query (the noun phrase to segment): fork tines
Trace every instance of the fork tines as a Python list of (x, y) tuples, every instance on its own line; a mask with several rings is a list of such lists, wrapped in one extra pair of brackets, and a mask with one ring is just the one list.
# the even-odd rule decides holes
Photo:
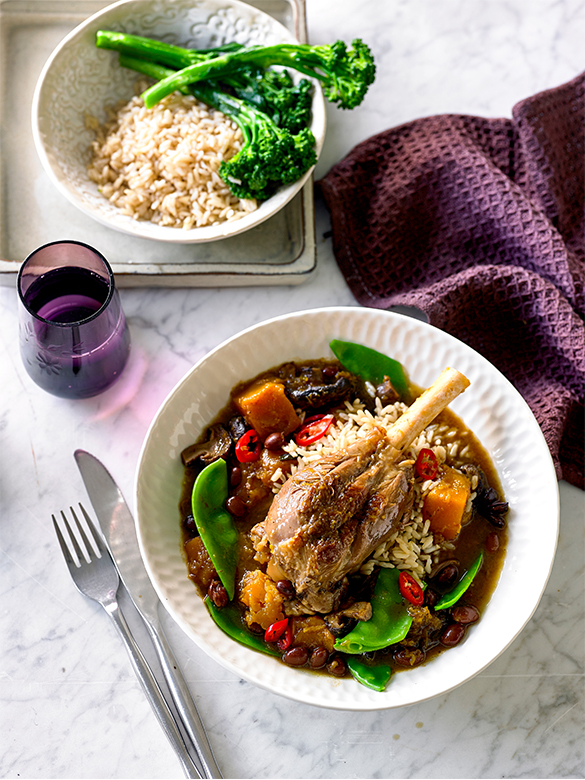
[[(89, 515), (80, 502), (79, 507), (85, 519), (86, 531), (72, 506), (70, 508), (77, 530), (77, 535), (63, 510), (59, 513), (71, 544), (68, 544), (54, 515), (52, 515), (53, 524), (63, 553), (67, 561), (79, 567), (83, 558), (88, 564), (91, 560), (91, 552), (101, 557), (103, 550), (103, 544)], [(76, 561), (71, 554), (71, 547), (78, 559)]]

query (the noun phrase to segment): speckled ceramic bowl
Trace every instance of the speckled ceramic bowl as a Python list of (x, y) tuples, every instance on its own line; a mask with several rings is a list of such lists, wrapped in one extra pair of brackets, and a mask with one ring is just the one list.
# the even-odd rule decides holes
[[(495, 367), (463, 343), (425, 323), (397, 314), (370, 309), (349, 307), (319, 309), (282, 316), (243, 331), (216, 348), (191, 369), (164, 402), (151, 425), (142, 448), (136, 483), (137, 528), (143, 557), (155, 587), (167, 609), (188, 635), (216, 661), (250, 682), (291, 699), (325, 707), (349, 710), (373, 710), (409, 705), (449, 691), (481, 672), (510, 645), (532, 616), (543, 592), (553, 563), (558, 533), (558, 488), (552, 461), (538, 424), (523, 399)], [(429, 386), (447, 365), (462, 371), (471, 381), (471, 386), (450, 405), (486, 446), (497, 469), (510, 507), (508, 550), (499, 583), (479, 623), (468, 634), (465, 641), (425, 665), (395, 675), (383, 693), (374, 692), (351, 679), (337, 679), (287, 667), (279, 661), (236, 644), (214, 625), (186, 573), (186, 565), (182, 557), (178, 508), (183, 472), (180, 453), (228, 402), (231, 387), (287, 360), (333, 357), (328, 345), (332, 338), (360, 342), (402, 361), (415, 385)]]
[[(179, 244), (202, 243), (240, 234), (267, 220), (287, 204), (300, 190), (311, 174), (311, 170), (295, 183), (281, 188), (255, 211), (238, 220), (189, 230), (159, 226), (149, 221), (138, 221), (125, 215), (98, 192), (97, 185), (89, 179), (86, 169), (91, 157), (90, 146), (95, 136), (86, 126), (86, 116), (90, 115), (102, 122), (106, 120), (106, 107), (133, 97), (137, 74), (120, 67), (116, 53), (95, 48), (95, 32), (100, 29), (109, 29), (158, 38), (178, 45), (204, 48), (231, 41), (247, 45), (295, 41), (293, 34), (268, 14), (237, 0), (121, 0), (96, 13), (66, 36), (49, 58), (38, 80), (32, 104), (32, 126), (35, 145), (44, 169), (61, 194), (86, 214), (109, 227), (134, 236)], [(316, 152), (320, 154), (325, 134), (325, 107), (321, 88), (315, 84), (311, 130), (316, 138)]]

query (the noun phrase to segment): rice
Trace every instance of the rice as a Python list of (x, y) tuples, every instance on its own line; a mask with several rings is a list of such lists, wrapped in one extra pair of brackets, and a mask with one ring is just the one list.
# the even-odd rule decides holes
[[(423, 518), (422, 508), (424, 497), (434, 484), (433, 480), (415, 481), (413, 507), (405, 528), (392, 534), (390, 538), (376, 549), (371, 557), (365, 561), (360, 570), (364, 574), (370, 574), (377, 567), (395, 568), (409, 571), (422, 586), (423, 578), (428, 577), (439, 560), (441, 553), (454, 549), (454, 545), (441, 537), (436, 538), (430, 529), (430, 522)], [(338, 448), (345, 447), (366, 435), (375, 426), (380, 426), (388, 430), (408, 407), (400, 402), (384, 407), (377, 397), (374, 414), (367, 410), (361, 401), (346, 402), (344, 411), (338, 414), (338, 418), (325, 437), (309, 447), (300, 447), (293, 440), (283, 448), (297, 459), (297, 465), (292, 467), (292, 473), (306, 465), (334, 452)], [(432, 449), (439, 462), (456, 468), (461, 462), (462, 442), (458, 439), (460, 432), (455, 428), (445, 424), (432, 423), (421, 433), (404, 454), (406, 460), (415, 461), (421, 449), (426, 448)], [(474, 476), (471, 482), (470, 503), (474, 498), (478, 479)], [(273, 489), (277, 493), (286, 477), (281, 474)]]
[(153, 109), (147, 109), (139, 96), (108, 112), (110, 116), (104, 127), (93, 117), (87, 117), (86, 125), (96, 133), (96, 139), (92, 144), (93, 157), (88, 168), (89, 179), (96, 182), (101, 193), (123, 213), (137, 220), (149, 220), (160, 226), (188, 229), (237, 220), (257, 209), (257, 201), (236, 198), (218, 174), (220, 163), (231, 158), (242, 148), (243, 138), (240, 129), (222, 113), (208, 107), (191, 96), (174, 93), (158, 103)]

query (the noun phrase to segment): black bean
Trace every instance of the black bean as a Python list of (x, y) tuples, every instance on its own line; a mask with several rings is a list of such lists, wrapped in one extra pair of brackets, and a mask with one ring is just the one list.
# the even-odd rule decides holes
[(402, 647), (396, 650), (393, 655), (393, 660), (399, 665), (407, 668), (411, 668), (421, 663), (425, 660), (425, 654), (420, 648), (410, 648)]
[(242, 500), (237, 496), (234, 495), (229, 497), (226, 502), (226, 509), (233, 515), (237, 517), (242, 517), (246, 514), (247, 510), (246, 506)]
[(237, 487), (240, 483), (242, 478), (242, 474), (241, 470), (239, 466), (234, 466), (231, 470), (230, 474), (230, 478), (229, 482), (231, 487)]
[(452, 618), (455, 622), (463, 625), (467, 625), (476, 622), (480, 616), (479, 612), (473, 605), (457, 605), (452, 609), (451, 614)]
[(490, 532), (487, 536), (485, 540), (485, 544), (486, 550), (490, 553), (496, 552), (499, 549), (500, 543), (499, 535), (495, 532)]
[(311, 653), (309, 663), (312, 669), (319, 669), (324, 667), (327, 662), (329, 655), (329, 653), (326, 648), (321, 646), (314, 649)]
[(434, 607), (439, 599), (439, 595), (436, 591), (431, 588), (427, 588), (425, 592), (424, 601), (425, 606)]
[(323, 380), (326, 382), (330, 382), (334, 381), (337, 374), (337, 366), (330, 365), (323, 367), (322, 372)]
[(219, 580), (214, 578), (210, 583), (208, 587), (208, 596), (215, 606), (220, 609), (226, 606), (229, 601), (229, 596), (224, 586)]
[(454, 563), (450, 563), (439, 572), (436, 578), (437, 584), (446, 587), (453, 585), (459, 577), (459, 567)]
[(278, 590), (281, 594), (287, 598), (294, 598), (295, 594), (294, 588), (292, 584), (289, 580), (284, 579), (277, 581), (276, 586)]
[(440, 643), (446, 647), (452, 647), (458, 644), (462, 639), (465, 633), (465, 628), (461, 625), (457, 623), (453, 623), (445, 628), (440, 637)]
[(334, 675), (332, 676), (341, 677), (345, 675), (347, 671), (347, 667), (345, 661), (339, 656), (335, 656), (328, 663), (326, 668), (328, 673)]
[(264, 446), (270, 451), (277, 451), (282, 449), (285, 443), (285, 438), (281, 432), (276, 432), (268, 435), (264, 442)]
[(282, 655), (282, 660), (289, 665), (294, 666), (302, 666), (307, 663), (309, 657), (309, 653), (306, 647), (299, 646), (290, 648)]

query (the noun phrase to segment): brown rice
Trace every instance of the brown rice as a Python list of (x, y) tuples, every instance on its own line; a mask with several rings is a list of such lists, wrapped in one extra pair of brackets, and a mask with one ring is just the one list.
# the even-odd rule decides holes
[(124, 105), (110, 112), (111, 116), (103, 127), (95, 118), (88, 117), (87, 124), (97, 134), (92, 146), (93, 158), (88, 168), (89, 178), (98, 184), (100, 192), (125, 214), (137, 220), (149, 220), (161, 226), (188, 229), (237, 220), (257, 209), (257, 201), (235, 198), (218, 174), (220, 163), (229, 159), (242, 148), (242, 135), (240, 129), (222, 113), (206, 106), (192, 97), (174, 93), (163, 100), (152, 109), (146, 109), (141, 98), (135, 97)]
[[(441, 538), (436, 539), (429, 528), (429, 521), (424, 520), (422, 512), (423, 498), (433, 484), (431, 479), (423, 482), (415, 480), (414, 489), (415, 493), (412, 511), (407, 525), (400, 531), (396, 531), (389, 540), (379, 546), (361, 568), (361, 573), (370, 574), (376, 566), (406, 570), (412, 573), (422, 586), (422, 579), (428, 576), (438, 561), (441, 552), (454, 549), (454, 544)], [(355, 441), (369, 432), (374, 425), (388, 429), (406, 409), (406, 405), (400, 402), (384, 407), (377, 397), (374, 415), (358, 400), (345, 404), (345, 410), (339, 414), (337, 422), (321, 440), (307, 448), (299, 447), (293, 440), (284, 447), (286, 451), (298, 458), (297, 465), (293, 467), (293, 471)], [(456, 467), (464, 460), (466, 443), (459, 440), (457, 429), (446, 424), (433, 423), (424, 430), (405, 453), (405, 459), (415, 460), (422, 448), (429, 448), (433, 450), (439, 462)], [(286, 477), (278, 472), (274, 475), (274, 492), (278, 492)], [(471, 492), (469, 502), (473, 501), (478, 480), (475, 475), (471, 481)]]

